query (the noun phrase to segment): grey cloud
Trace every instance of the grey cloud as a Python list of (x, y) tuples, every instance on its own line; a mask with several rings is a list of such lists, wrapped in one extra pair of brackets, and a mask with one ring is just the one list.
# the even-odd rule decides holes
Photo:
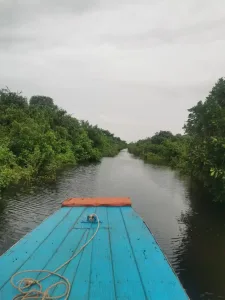
[[(225, 16), (222, 18), (213, 20), (209, 22), (198, 22), (189, 26), (182, 28), (176, 28), (172, 29), (166, 28), (153, 28), (145, 32), (134, 34), (126, 34), (116, 35), (112, 34), (106, 35), (101, 36), (100, 40), (103, 42), (115, 44), (129, 47), (131, 46), (139, 48), (144, 46), (157, 47), (163, 44), (168, 44), (182, 42), (193, 43), (199, 42), (199, 37), (202, 37), (204, 41), (209, 41), (216, 40), (224, 38), (225, 22)], [(209, 34), (210, 31), (214, 33), (204, 37), (205, 34)], [(190, 41), (190, 37), (192, 38)]]
[(94, 9), (98, 6), (98, 1), (81, 0), (68, 0), (64, 1), (58, 0), (29, 0), (25, 1), (21, 0), (4, 0), (1, 2), (0, 0), (0, 43), (1, 47), (28, 41), (28, 40), (32, 38), (24, 38), (20, 35), (21, 36), (16, 37), (14, 32), (21, 26), (28, 24), (36, 19), (37, 24), (42, 22), (42, 17), (47, 15), (62, 14), (79, 14), (87, 12)]
[[(54, 18), (60, 17), (60, 21), (63, 22), (62, 19), (66, 20), (70, 18), (76, 18), (84, 14), (106, 8), (112, 8), (117, 6), (120, 2), (113, 2), (113, 6), (109, 0), (104, 1), (98, 0), (94, 1), (86, 0), (66, 0), (64, 1), (58, 0), (0, 0), (0, 50), (4, 48), (8, 50), (12, 47), (25, 44), (29, 47), (32, 46), (37, 48), (44, 46), (39, 43), (38, 37), (31, 32), (29, 33), (23, 32), (24, 28), (29, 28), (31, 23), (36, 23), (36, 29), (42, 25), (44, 19), (49, 17), (54, 20)], [(48, 40), (44, 42), (48, 44)]]
[(1, 24), (12, 24), (17, 22), (18, 20), (26, 22), (26, 19), (32, 18), (32, 16), (37, 15), (43, 13), (62, 13), (67, 12), (76, 13), (80, 13), (91, 10), (98, 6), (98, 1), (81, 0), (67, 0), (63, 1), (59, 0), (4, 0), (0, 2), (0, 16)]
[(15, 32), (8, 30), (2, 31), (4, 30), (0, 31), (0, 52), (4, 50), (10, 50), (13, 46), (18, 45), (20, 45), (25, 43), (26, 45), (30, 44), (36, 40), (31, 36), (29, 36), (22, 34), (18, 34)]
[(205, 98), (218, 77), (224, 76), (225, 65), (223, 33), (225, 29), (225, 4), (223, 0), (213, 3), (209, 0), (195, 0), (183, 1), (171, 0), (155, 1), (143, 0), (138, 1), (126, 0), (99, 0), (95, 1), (83, 0), (64, 1), (58, 0), (6, 0), (0, 2), (0, 88), (7, 85), (12, 90), (22, 90), (27, 98), (37, 93), (53, 97), (58, 105), (81, 119), (86, 119), (110, 130), (128, 140), (132, 140), (151, 135), (156, 131), (164, 129), (181, 132), (188, 113), (186, 110)]

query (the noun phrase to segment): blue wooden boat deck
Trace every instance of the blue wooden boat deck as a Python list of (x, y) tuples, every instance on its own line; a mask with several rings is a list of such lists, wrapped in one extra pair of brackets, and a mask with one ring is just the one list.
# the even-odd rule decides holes
[[(112, 299), (118, 299), (123, 300), (127, 299), (176, 300), (186, 300), (188, 297), (153, 237), (143, 221), (131, 207), (63, 207), (47, 219), (40, 225), (0, 257), (0, 300), (11, 300), (19, 293), (10, 283), (10, 278), (16, 272), (24, 270), (39, 269), (55, 270), (60, 265), (71, 257), (92, 235), (96, 228), (97, 223), (85, 223), (87, 215), (93, 213), (97, 214), (101, 222), (99, 231), (91, 243), (73, 260), (59, 272), (69, 280), (71, 284), (70, 300), (81, 299), (97, 299), (101, 300)], [(55, 277), (49, 277), (43, 285), (51, 285), (54, 281)], [(52, 295), (57, 295), (62, 287), (57, 287)]]

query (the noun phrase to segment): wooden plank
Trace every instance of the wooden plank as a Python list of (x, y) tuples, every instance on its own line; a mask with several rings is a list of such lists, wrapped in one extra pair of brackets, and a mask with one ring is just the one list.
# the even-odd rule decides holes
[[(90, 277), (91, 269), (92, 253), (93, 243), (91, 242), (83, 251), (80, 256), (80, 258), (79, 263), (75, 265), (76, 264), (72, 261), (67, 270), (66, 269), (65, 276), (70, 280), (72, 288), (69, 299), (78, 299), (87, 300), (89, 297), (89, 291)], [(96, 229), (96, 224), (83, 224), (84, 227), (88, 226), (89, 230), (88, 229), (88, 234), (86, 242), (91, 238)], [(89, 212), (90, 213), (96, 212), (96, 208), (91, 208), (90, 207)]]
[(117, 299), (130, 299), (128, 300), (137, 299), (147, 299), (140, 275), (138, 270), (136, 264), (128, 237), (127, 233), (120, 210), (120, 208), (112, 208), (107, 209), (108, 213), (108, 217), (110, 230), (109, 229), (111, 243), (112, 253), (112, 258), (115, 281), (116, 293)]
[(138, 268), (141, 275), (142, 279), (148, 299), (158, 300), (156, 299), (167, 300), (176, 299), (183, 300), (187, 300), (188, 298), (180, 283), (178, 279), (172, 270), (165, 257), (159, 247), (154, 238), (147, 227), (143, 221), (135, 212), (132, 208), (124, 207), (120, 208), (122, 217), (124, 222), (136, 262)]
[[(85, 242), (87, 238), (87, 229), (82, 230), (76, 229), (77, 226), (79, 222), (81, 222), (84, 218), (84, 213), (86, 213), (86, 209), (82, 214), (77, 221), (76, 225), (70, 230), (69, 234), (65, 236), (65, 239), (55, 253), (44, 267), (43, 269), (54, 271), (72, 257), (80, 248)], [(50, 276), (50, 277), (42, 282), (43, 290), (45, 290), (54, 283), (56, 283), (60, 278), (56, 276)], [(62, 294), (65, 289), (64, 286), (62, 289), (58, 290), (55, 293), (55, 289), (51, 291), (51, 295), (55, 294), (54, 295), (54, 296)], [(69, 266), (72, 261), (71, 262), (58, 271), (56, 272), (62, 275), (64, 275), (64, 274), (66, 270)], [(46, 275), (39, 274), (41, 275), (36, 278), (42, 278)], [(73, 259), (79, 261), (79, 254), (78, 257), (77, 257)]]
[[(52, 231), (52, 232), (33, 253), (25, 263), (20, 267), (18, 271), (27, 270), (39, 269), (43, 269), (44, 267), (59, 248), (61, 244), (65, 239), (65, 237), (75, 225), (80, 216), (83, 212), (85, 208), (78, 208), (75, 210), (71, 209), (65, 219), (58, 225), (56, 229)], [(17, 293), (15, 289), (11, 285), (8, 281), (3, 288), (0, 293), (2, 299), (12, 299)], [(44, 233), (44, 227), (43, 229), (39, 234)], [(20, 280), (20, 276), (18, 276), (18, 280)], [(9, 268), (12, 266), (10, 264)]]
[(114, 282), (114, 276), (112, 266), (112, 260), (110, 246), (109, 241), (108, 226), (107, 207), (98, 207), (96, 213), (101, 221), (102, 221), (101, 226), (97, 235), (93, 241), (92, 257), (91, 266), (91, 271), (89, 291), (89, 300), (102, 299), (107, 299), (109, 300), (116, 299), (115, 293)]
[(34, 230), (28, 234), (22, 239), (14, 246), (7, 251), (2, 257), (1, 255), (0, 264), (0, 290), (9, 279), (12, 275), (14, 273), (21, 267), (32, 254), (49, 236), (55, 229), (64, 219), (67, 215), (71, 209), (69, 208), (65, 208), (58, 211), (54, 214), (48, 218), (42, 223)]
[[(78, 285), (78, 291), (76, 291), (77, 286), (75, 285), (76, 281), (77, 275), (81, 260), (82, 260), (85, 252), (90, 250), (92, 247), (91, 242), (78, 256), (71, 261), (63, 271), (61, 274), (67, 278), (70, 281), (71, 285), (71, 293), (69, 299), (86, 299), (82, 297), (74, 298), (76, 297), (72, 296), (74, 292), (77, 292), (81, 294), (86, 292), (88, 291), (84, 289), (82, 285)], [(97, 209), (93, 208), (87, 208), (82, 216), (79, 221), (76, 225), (74, 230), (75, 234), (79, 235), (79, 233), (85, 232), (84, 238), (81, 241), (78, 246), (76, 251), (80, 249), (90, 238), (94, 232), (96, 224), (93, 224), (94, 227), (93, 230), (89, 228), (92, 228), (92, 224), (88, 223), (84, 223), (80, 222), (82, 220), (86, 220), (87, 215), (91, 214), (92, 213)], [(61, 295), (64, 290), (64, 289), (61, 285), (54, 290), (53, 295), (54, 296)], [(87, 281), (88, 283), (89, 278), (89, 276)], [(74, 208), (72, 209), (76, 209), (78, 208)]]
[(62, 207), (78, 207), (83, 206), (83, 207), (87, 206), (91, 207), (100, 206), (115, 206), (119, 207), (124, 206), (131, 206), (131, 202), (130, 198), (126, 197), (88, 197), (84, 198), (71, 198), (67, 199), (62, 203)]

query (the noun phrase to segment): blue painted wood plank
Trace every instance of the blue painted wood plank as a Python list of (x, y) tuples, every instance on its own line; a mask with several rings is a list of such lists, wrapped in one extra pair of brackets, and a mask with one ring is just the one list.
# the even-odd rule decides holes
[[(76, 230), (75, 227), (74, 227), (65, 238), (65, 239), (55, 253), (44, 267), (44, 269), (52, 271), (56, 270), (57, 268), (63, 264), (73, 256), (80, 248), (85, 242), (87, 235), (87, 229), (81, 230)], [(59, 281), (59, 277), (55, 276), (51, 276), (42, 282), (43, 290), (45, 290), (54, 283), (58, 282)], [(70, 263), (69, 263), (57, 272), (58, 273), (62, 275), (64, 275), (66, 269), (69, 267)], [(62, 291), (58, 291), (57, 295), (63, 294), (64, 289), (63, 287)], [(39, 279), (44, 277), (41, 273), (37, 278)], [(79, 222), (82, 217), (83, 216), (81, 216), (78, 221)], [(53, 293), (55, 289), (51, 291), (53, 296), (53, 294)], [(73, 258), (77, 260), (80, 258), (76, 257), (78, 258)]]
[[(73, 278), (76, 277), (77, 270), (81, 260), (83, 253), (82, 251), (78, 256), (71, 261), (67, 266), (63, 267), (61, 272), (58, 273), (60, 273), (68, 280), (69, 280), (71, 287), (72, 290), (73, 286)], [(80, 248), (86, 243), (88, 239), (89, 232), (88, 230), (84, 230), (84, 232), (77, 246), (75, 251), (79, 251)], [(55, 288), (54, 289), (51, 294), (52, 296), (56, 297), (63, 294), (66, 288), (60, 285)], [(68, 298), (71, 299), (71, 297)]]
[[(83, 251), (73, 260), (70, 263), (63, 274), (71, 283), (71, 291), (69, 299), (88, 299), (88, 288), (90, 279), (89, 274), (90, 276), (91, 262), (91, 256), (93, 244), (91, 243), (85, 247)], [(96, 230), (96, 224), (82, 223), (78, 222), (76, 226), (76, 231), (88, 231), (86, 237), (79, 246), (79, 248), (88, 241)], [(86, 220), (86, 216), (96, 211), (96, 208), (90, 207), (85, 212), (82, 217), (83, 220)], [(58, 286), (53, 294), (54, 296), (62, 294), (63, 288)]]
[(98, 233), (93, 241), (91, 268), (90, 286), (89, 297), (90, 300), (101, 299), (106, 299), (110, 300), (115, 299), (114, 276), (112, 266), (112, 261), (110, 247), (108, 229), (109, 229), (107, 213), (108, 208), (104, 207), (98, 207), (96, 213), (101, 221), (102, 221), (101, 226)]
[(143, 221), (136, 213), (131, 207), (122, 207), (120, 209), (130, 242), (133, 250), (133, 254), (135, 258), (137, 266), (141, 275), (143, 284), (144, 284), (147, 295), (149, 299), (158, 300), (156, 299), (167, 300), (176, 299), (183, 300), (187, 300), (188, 298), (180, 283), (178, 279), (172, 270), (166, 259), (155, 240)]
[[(83, 251), (81, 254), (80, 260), (78, 265), (76, 265), (76, 273), (73, 271), (75, 267), (71, 264), (65, 274), (67, 278), (71, 281), (71, 286), (72, 286), (69, 300), (76, 299), (80, 299), (85, 300), (89, 299), (89, 291), (91, 270), (92, 252), (93, 247), (93, 243), (91, 242)], [(96, 230), (96, 224), (88, 224), (89, 230), (87, 238), (86, 242), (87, 241), (88, 241)], [(90, 208), (89, 214), (95, 212), (96, 212), (96, 208)]]
[(62, 222), (72, 208), (67, 208), (65, 209), (61, 209), (54, 214), (48, 218), (42, 223), (34, 230), (28, 234), (15, 245), (6, 252), (0, 259), (0, 289), (9, 279), (20, 267), (31, 255), (41, 244), (45, 239), (47, 239), (54, 229)]
[(109, 207), (108, 210), (108, 216), (110, 231), (110, 236), (112, 251), (112, 258), (114, 273), (116, 289), (116, 295), (117, 299), (131, 299), (147, 299), (140, 275), (137, 269), (135, 261), (131, 247), (124, 224), (122, 216), (119, 208), (115, 207)]
[[(72, 209), (70, 210), (63, 222), (59, 223), (57, 227), (57, 230), (53, 230), (51, 234), (42, 243), (33, 253), (25, 263), (20, 267), (18, 271), (26, 270), (39, 269), (43, 269), (47, 263), (56, 252), (65, 238), (65, 237), (75, 225), (80, 216), (84, 210), (84, 208), (77, 208), (76, 210)], [(17, 293), (15, 289), (11, 286), (10, 282), (7, 282), (0, 292), (0, 299), (6, 299), (10, 299), (14, 297)], [(42, 234), (43, 230), (38, 234)], [(18, 280), (21, 278), (18, 276)]]

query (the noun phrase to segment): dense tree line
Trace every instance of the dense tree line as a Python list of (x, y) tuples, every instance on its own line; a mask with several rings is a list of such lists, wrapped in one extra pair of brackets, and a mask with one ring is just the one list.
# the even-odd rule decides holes
[(220, 78), (204, 101), (197, 102), (197, 105), (189, 109), (189, 114), (187, 122), (184, 126), (185, 135), (174, 135), (170, 132), (166, 131), (161, 131), (150, 138), (144, 139), (129, 145), (129, 151), (151, 163), (166, 164), (175, 167), (188, 174), (195, 180), (203, 184), (212, 195), (215, 201), (225, 202), (225, 82), (224, 78)]
[(130, 152), (140, 157), (146, 161), (152, 163), (158, 164), (169, 165), (173, 167), (181, 168), (183, 164), (184, 158), (186, 155), (187, 145), (188, 141), (188, 137), (180, 134), (174, 135), (169, 131), (160, 131), (150, 138), (143, 139), (135, 143), (130, 143), (128, 147), (129, 151)]
[(29, 102), (19, 93), (10, 92), (7, 88), (0, 90), (0, 189), (6, 187), (12, 183), (16, 183), (22, 180), (28, 182), (36, 178), (46, 178), (53, 179), (56, 175), (56, 170), (66, 165), (73, 165), (85, 162), (98, 161), (104, 156), (114, 156), (122, 149), (126, 147), (126, 143), (108, 131), (91, 125), (86, 121), (80, 121), (70, 115), (64, 110), (56, 106), (51, 98), (43, 96), (32, 96)]

